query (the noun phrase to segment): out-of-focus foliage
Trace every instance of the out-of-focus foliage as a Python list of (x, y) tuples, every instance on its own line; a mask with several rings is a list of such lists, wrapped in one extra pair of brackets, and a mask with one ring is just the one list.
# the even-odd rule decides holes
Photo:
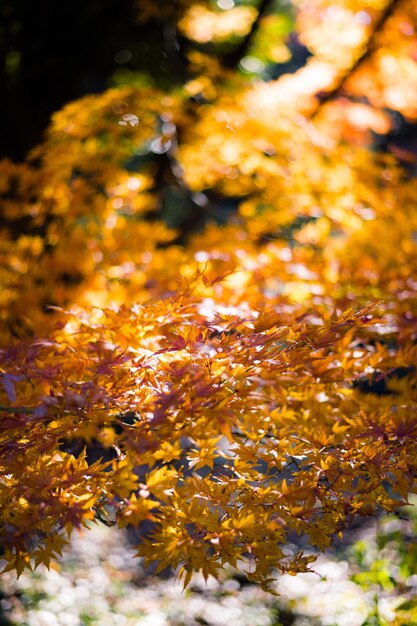
[(184, 17), (179, 24), (180, 29), (193, 40), (199, 43), (216, 42), (226, 41), (233, 37), (241, 37), (247, 35), (256, 17), (257, 13), (254, 7), (248, 6), (234, 7), (228, 11), (214, 12), (201, 5), (194, 5), (189, 9)]
[[(159, 16), (167, 26), (166, 49), (182, 67), (184, 79), (165, 92), (154, 86), (122, 86), (77, 100), (55, 113), (45, 138), (24, 163), (1, 163), (0, 192), (4, 209), (0, 235), (2, 328), (1, 380), (2, 537), (8, 569), (47, 563), (60, 551), (72, 529), (94, 517), (139, 528), (143, 538), (137, 553), (178, 569), (187, 584), (194, 570), (214, 577), (223, 564), (243, 564), (250, 577), (267, 587), (274, 569), (292, 573), (307, 570), (314, 558), (301, 552), (290, 559), (282, 548), (294, 532), (321, 550), (357, 516), (399, 510), (416, 487), (416, 283), (417, 180), (389, 154), (369, 150), (370, 131), (386, 132), (392, 124), (388, 107), (414, 120), (416, 113), (409, 98), (393, 100), (381, 59), (392, 58), (405, 70), (394, 77), (411, 89), (415, 16), (410, 1), (365, 4), (347, 0), (337, 3), (239, 3), (223, 0), (217, 4), (161, 3)], [(154, 19), (153, 4), (139, 2), (138, 20)], [(264, 28), (277, 36), (278, 53), (266, 45)], [(305, 55), (299, 41), (307, 43), (313, 55)], [(297, 29), (289, 35), (295, 8)], [(300, 53), (306, 63), (297, 69)]]
[[(415, 101), (415, 91), (417, 78), (416, 57), (417, 53), (415, 31), (417, 16), (417, 7), (414, 3), (403, 0), (388, 2), (378, 0), (366, 2), (340, 2), (336, 3), (319, 0), (311, 2), (300, 2), (301, 8), (299, 26), (302, 39), (314, 53), (315, 58), (326, 63), (334, 70), (343, 70), (348, 66), (354, 64), (360, 54), (368, 33), (373, 31), (375, 22), (381, 12), (389, 13), (382, 29), (378, 30), (368, 51), (367, 57), (350, 77), (346, 85), (347, 90), (352, 96), (365, 97), (374, 107), (385, 107), (399, 111), (406, 116), (415, 119), (417, 112)], [(336, 47), (339, 54), (333, 54)]]
[[(354, 543), (348, 550), (349, 561), (352, 572), (351, 579), (365, 591), (370, 601), (370, 611), (365, 624), (385, 626), (392, 623), (398, 626), (406, 626), (413, 623), (416, 617), (416, 598), (412, 592), (415, 588), (415, 575), (417, 559), (417, 554), (415, 542), (416, 526), (416, 517), (413, 507), (399, 515), (395, 516), (387, 516), (375, 521), (374, 528), (366, 530), (364, 537)], [(391, 604), (390, 618), (384, 614), (384, 604)]]

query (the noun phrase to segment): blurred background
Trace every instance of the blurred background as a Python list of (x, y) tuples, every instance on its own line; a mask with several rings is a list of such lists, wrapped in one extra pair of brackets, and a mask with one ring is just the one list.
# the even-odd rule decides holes
[(159, 48), (151, 43), (158, 39), (155, 26), (148, 23), (145, 29), (135, 22), (134, 0), (97, 0), (57, 2), (46, 0), (41, 3), (34, 3), (27, 0), (3, 0), (0, 4), (0, 58), (4, 60), (0, 67), (0, 91), (2, 95), (0, 103), (0, 145), (1, 155), (17, 159), (23, 158), (27, 150), (39, 142), (53, 112), (69, 101), (88, 93), (97, 93), (105, 89), (112, 74), (125, 63), (136, 69), (163, 71), (163, 59), (152, 57), (153, 51)]

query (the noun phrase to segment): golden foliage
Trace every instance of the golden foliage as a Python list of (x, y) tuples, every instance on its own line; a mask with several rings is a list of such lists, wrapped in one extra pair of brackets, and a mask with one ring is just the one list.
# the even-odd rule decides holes
[[(299, 4), (299, 30), (316, 55), (306, 68), (268, 83), (244, 81), (211, 57), (195, 51), (188, 55), (194, 78), (167, 94), (153, 87), (122, 87), (70, 103), (54, 115), (45, 140), (23, 164), (1, 163), (0, 188), (5, 214), (0, 228), (2, 349), (0, 353), (1, 532), (8, 569), (48, 563), (60, 552), (71, 531), (95, 517), (106, 520), (112, 507), (119, 525), (152, 526), (137, 550), (147, 559), (177, 568), (187, 584), (193, 571), (216, 576), (223, 564), (243, 565), (249, 576), (267, 586), (274, 569), (292, 573), (308, 570), (314, 557), (298, 554), (290, 559), (283, 549), (290, 532), (305, 536), (311, 545), (324, 550), (355, 516), (399, 509), (416, 488), (416, 283), (417, 182), (389, 155), (370, 151), (365, 144), (369, 129), (386, 130), (386, 119), (377, 107), (393, 106), (370, 65), (392, 53), (408, 59), (413, 45), (405, 45), (394, 24), (414, 19), (411, 4), (404, 1), (382, 26), (370, 55), (356, 68), (343, 90), (311, 120), (321, 83), (314, 80), (317, 64), (327, 64), (333, 81), (357, 60), (373, 21), (386, 7), (381, 2), (357, 3), (347, 0), (332, 9), (326, 1)], [(205, 215), (204, 230), (185, 228), (186, 220), (167, 223), (169, 204)], [(368, 104), (349, 102), (347, 96), (361, 88), (362, 75), (371, 85)], [(187, 2), (187, 11), (181, 24), (188, 37), (198, 39), (190, 17), (202, 7)], [(220, 224), (226, 202), (238, 206), (226, 223)], [(394, 107), (412, 117), (413, 107), (403, 101)], [(350, 116), (342, 130), (333, 127), (348, 109)], [(399, 81), (409, 81), (408, 60)], [(203, 70), (204, 58), (211, 59), (206, 75)]]

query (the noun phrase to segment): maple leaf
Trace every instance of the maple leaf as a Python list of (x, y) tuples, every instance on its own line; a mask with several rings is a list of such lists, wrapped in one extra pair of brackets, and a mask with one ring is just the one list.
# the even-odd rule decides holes
[[(417, 181), (393, 156), (411, 165), (408, 147), (394, 145), (389, 154), (369, 148), (373, 132), (387, 132), (391, 123), (384, 111), (390, 109), (416, 121), (414, 50), (417, 13), (411, 0), (382, 4), (358, 13), (357, 2), (343, 0), (335, 13), (330, 0), (298, 3), (294, 31), (312, 52), (305, 66), (275, 79), (277, 39), (269, 34), (280, 15), (265, 15), (266, 1), (257, 7), (211, 8), (183, 0), (155, 8), (151, 2), (140, 2), (140, 20), (169, 19), (189, 41), (183, 72), (192, 78), (165, 91), (154, 86), (125, 85), (73, 101), (54, 114), (42, 142), (23, 163), (0, 162), (0, 191), (4, 219), (0, 225), (0, 326), (2, 333), (0, 356), (0, 524), (8, 570), (53, 563), (70, 534), (94, 518), (148, 529), (137, 554), (177, 569), (187, 585), (194, 571), (217, 577), (223, 564), (246, 565), (252, 579), (270, 589), (275, 569), (292, 574), (310, 569), (311, 556), (284, 557), (283, 548), (293, 532), (323, 550), (355, 515), (402, 507), (413, 488), (417, 465), (415, 402), (417, 293), (416, 283)], [(216, 46), (231, 34), (239, 35), (234, 52), (246, 55), (233, 61), (235, 41)], [(266, 66), (253, 82), (256, 61)], [(285, 54), (286, 32), (278, 54)], [(104, 512), (113, 506), (111, 520)]]

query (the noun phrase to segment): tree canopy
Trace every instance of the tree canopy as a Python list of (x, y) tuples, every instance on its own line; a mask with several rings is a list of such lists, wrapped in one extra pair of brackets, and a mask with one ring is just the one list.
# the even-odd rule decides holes
[(47, 564), (59, 554), (72, 531), (95, 519), (137, 528), (141, 538), (137, 554), (177, 569), (187, 584), (195, 570), (214, 577), (225, 564), (240, 567), (267, 588), (274, 571), (305, 572), (315, 558), (308, 549), (291, 555), (285, 547), (293, 533), (305, 538), (304, 545), (325, 549), (356, 517), (400, 510), (416, 487), (417, 190), (412, 135), (417, 114), (417, 7), (412, 0), (267, 1), (139, 2), (134, 6), (138, 29), (162, 34), (152, 45), (167, 62), (164, 72), (119, 71), (111, 89), (73, 101), (54, 113), (43, 141), (20, 162), (0, 162), (0, 191), (4, 216), (0, 225), (1, 429), (0, 528), (7, 570)]

